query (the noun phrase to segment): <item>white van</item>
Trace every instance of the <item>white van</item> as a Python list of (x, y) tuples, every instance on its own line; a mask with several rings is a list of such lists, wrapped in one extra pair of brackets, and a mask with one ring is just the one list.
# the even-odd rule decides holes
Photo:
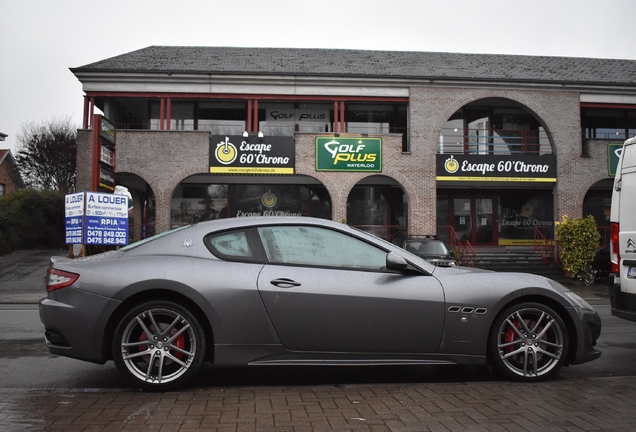
[(612, 315), (629, 320), (636, 321), (636, 137), (625, 141), (619, 160), (614, 181), (611, 205), (611, 239), (610, 243), (611, 271), (614, 281), (610, 288)]

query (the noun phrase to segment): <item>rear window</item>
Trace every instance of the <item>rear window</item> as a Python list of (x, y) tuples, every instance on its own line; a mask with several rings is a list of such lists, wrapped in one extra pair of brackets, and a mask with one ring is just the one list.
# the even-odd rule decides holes
[(221, 232), (210, 234), (205, 237), (205, 244), (212, 254), (223, 260), (229, 261), (252, 262), (265, 263), (264, 253), (262, 246), (254, 229), (248, 228)]
[(130, 244), (121, 248), (120, 251), (128, 251), (145, 244), (161, 238), (174, 233), (191, 227), (187, 225), (185, 226), (179, 227), (171, 230), (160, 233), (155, 235), (136, 242)]

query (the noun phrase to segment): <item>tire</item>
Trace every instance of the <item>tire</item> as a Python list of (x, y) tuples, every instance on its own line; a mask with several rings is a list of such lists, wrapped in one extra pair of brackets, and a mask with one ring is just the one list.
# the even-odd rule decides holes
[(491, 360), (498, 371), (508, 378), (519, 381), (540, 381), (552, 378), (557, 374), (567, 358), (569, 346), (569, 334), (563, 320), (554, 310), (540, 303), (521, 303), (510, 307), (501, 313), (494, 324), (489, 339), (489, 352)]
[(179, 304), (168, 301), (148, 301), (133, 308), (121, 319), (114, 334), (112, 346), (113, 359), (118, 369), (135, 383), (137, 387), (147, 391), (168, 391), (182, 386), (199, 371), (205, 355), (206, 342), (203, 329), (193, 314)]

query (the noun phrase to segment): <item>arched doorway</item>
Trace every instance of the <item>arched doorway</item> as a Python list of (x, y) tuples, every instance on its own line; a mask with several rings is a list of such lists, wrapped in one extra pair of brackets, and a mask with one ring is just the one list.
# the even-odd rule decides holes
[(397, 244), (401, 246), (407, 235), (408, 200), (403, 188), (398, 182), (387, 176), (376, 175), (367, 177), (360, 181), (352, 188), (347, 201), (347, 223), (368, 232)]
[(544, 127), (545, 122), (527, 107), (515, 101), (503, 98), (485, 98), (468, 103), (454, 113), (446, 122), (441, 131), (437, 147), (437, 230), (447, 241), (466, 240), (473, 245), (488, 246), (503, 246), (532, 245), (536, 236), (552, 239), (554, 223), (554, 200), (553, 191), (556, 180), (556, 159), (548, 132)]
[(130, 237), (134, 240), (139, 240), (155, 235), (156, 206), (155, 196), (153, 191), (149, 184), (142, 178), (135, 174), (124, 172), (117, 172), (117, 184), (126, 188), (132, 197), (132, 206), (131, 219), (129, 223)]
[(599, 181), (590, 187), (585, 196), (583, 206), (583, 217), (593, 215), (598, 228), (601, 235), (600, 246), (603, 247), (609, 244), (610, 215), (611, 201), (613, 182), (613, 178), (608, 178)]

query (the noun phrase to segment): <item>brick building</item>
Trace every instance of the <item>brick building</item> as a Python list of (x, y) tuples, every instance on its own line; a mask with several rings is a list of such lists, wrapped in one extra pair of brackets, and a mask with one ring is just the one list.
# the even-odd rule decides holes
[[(22, 179), (18, 171), (12, 154), (9, 149), (0, 149), (0, 196), (11, 193), (20, 188), (24, 187)], [(0, 141), (4, 141), (4, 139), (7, 135), (0, 133)]]
[[(617, 144), (636, 134), (636, 61), (624, 60), (497, 55), (314, 49), (238, 48), (153, 46), (73, 69), (85, 92), (84, 129), (79, 132), (77, 190), (91, 189), (92, 130), (96, 107), (116, 128), (116, 183), (128, 187), (134, 199), (133, 233), (136, 238), (202, 219), (248, 215), (299, 214), (341, 220), (397, 242), (408, 234), (437, 234), (469, 240), (474, 245), (520, 245), (532, 243), (537, 236), (553, 237), (554, 223), (565, 214), (574, 218), (593, 213), (600, 227), (609, 225), (607, 217)], [(107, 148), (101, 159), (114, 159)]]

